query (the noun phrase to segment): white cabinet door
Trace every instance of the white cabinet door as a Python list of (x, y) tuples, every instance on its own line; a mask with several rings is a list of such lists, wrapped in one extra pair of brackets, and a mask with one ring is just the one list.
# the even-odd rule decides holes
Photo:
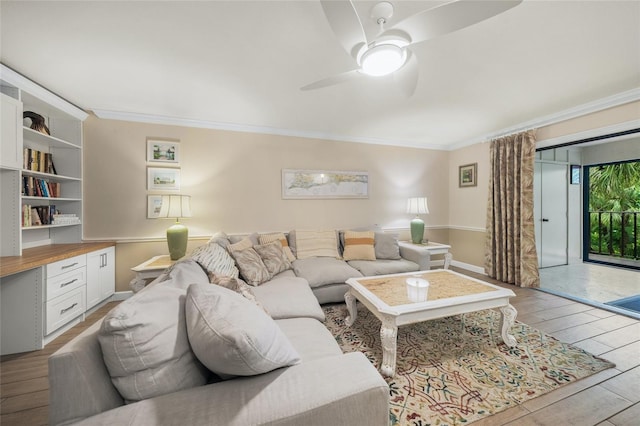
[(22, 169), (23, 148), (22, 111), (22, 102), (4, 94), (0, 94), (1, 100), (0, 110), (1, 114), (0, 166), (4, 168), (17, 169)]
[(87, 289), (86, 293), (87, 309), (91, 308), (110, 296), (115, 292), (115, 249), (112, 247), (104, 249), (87, 254)]
[(109, 297), (115, 293), (115, 247), (111, 247), (103, 250), (103, 266), (101, 270), (101, 301)]

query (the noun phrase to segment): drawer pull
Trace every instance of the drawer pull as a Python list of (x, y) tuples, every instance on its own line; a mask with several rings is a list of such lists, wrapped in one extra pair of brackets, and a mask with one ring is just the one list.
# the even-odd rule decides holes
[(74, 279), (65, 283), (63, 283), (60, 285), (60, 289), (61, 288), (74, 283), (74, 282), (78, 281), (77, 277), (76, 279)]
[(61, 269), (65, 269), (78, 265), (78, 262), (74, 262), (74, 263), (67, 265), (61, 267)]
[(74, 303), (69, 307), (61, 310), (60, 313), (61, 314), (63, 314), (70, 310), (74, 308), (78, 303), (76, 303), (78, 302)]

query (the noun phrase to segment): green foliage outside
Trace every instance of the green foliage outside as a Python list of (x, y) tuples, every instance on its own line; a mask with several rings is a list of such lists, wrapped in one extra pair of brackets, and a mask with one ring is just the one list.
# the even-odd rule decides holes
[(636, 259), (640, 257), (640, 203), (640, 161), (593, 167), (589, 167), (589, 178), (590, 246), (591, 252), (630, 258), (634, 258), (634, 248)]

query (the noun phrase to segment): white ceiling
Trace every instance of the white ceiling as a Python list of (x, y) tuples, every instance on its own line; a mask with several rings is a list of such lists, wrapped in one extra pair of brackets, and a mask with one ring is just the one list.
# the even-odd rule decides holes
[[(318, 1), (228, 1), (172, 2), (150, 1), (30, 2), (1, 0), (1, 62), (86, 110), (132, 113), (140, 120), (159, 116), (189, 120), (197, 125), (441, 149), (449, 149), (516, 125), (640, 87), (640, 1), (528, 1), (500, 15), (454, 33), (414, 46), (421, 70), (416, 95), (407, 99), (389, 78), (367, 78), (313, 91), (299, 91), (303, 85), (353, 68), (353, 61), (332, 33)], [(394, 1), (395, 13), (389, 25), (411, 14), (444, 3), (440, 1)], [(368, 19), (373, 2), (355, 2), (369, 38), (375, 35), (376, 26)]]

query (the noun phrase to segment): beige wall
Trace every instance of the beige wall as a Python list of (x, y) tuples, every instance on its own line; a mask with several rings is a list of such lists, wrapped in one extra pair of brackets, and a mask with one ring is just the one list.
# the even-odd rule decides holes
[[(486, 221), (486, 207), (488, 191), (489, 143), (481, 143), (450, 152), (449, 161), (449, 241), (455, 261), (482, 268), (484, 261), (484, 248)], [(640, 101), (623, 105), (537, 129), (537, 140), (541, 141), (635, 120), (640, 116)], [(618, 141), (604, 145), (584, 148), (583, 153), (588, 150), (589, 154), (584, 154), (584, 164), (598, 162), (597, 158), (606, 158), (610, 161), (633, 158), (640, 158), (640, 144), (637, 138), (625, 141)], [(471, 188), (458, 188), (458, 165), (478, 162), (478, 186)]]
[[(91, 240), (102, 239), (119, 241), (117, 249), (117, 291), (127, 290), (129, 281), (133, 276), (129, 269), (151, 256), (166, 253), (164, 235), (170, 221), (146, 218), (147, 205), (146, 172), (146, 141), (148, 137), (180, 140), (181, 192), (192, 196), (193, 218), (184, 220), (190, 231), (190, 237), (207, 237), (220, 230), (230, 233), (286, 231), (296, 228), (345, 228), (375, 224), (387, 229), (406, 230), (411, 217), (405, 213), (406, 199), (411, 196), (423, 195), (429, 197), (430, 214), (424, 217), (428, 237), (447, 225), (449, 215), (448, 152), (362, 144), (292, 137), (103, 120), (91, 116), (84, 125), (84, 237)], [(281, 172), (283, 168), (369, 171), (369, 199), (316, 200), (282, 200), (281, 195)], [(192, 247), (205, 241), (196, 239), (190, 242)]]

